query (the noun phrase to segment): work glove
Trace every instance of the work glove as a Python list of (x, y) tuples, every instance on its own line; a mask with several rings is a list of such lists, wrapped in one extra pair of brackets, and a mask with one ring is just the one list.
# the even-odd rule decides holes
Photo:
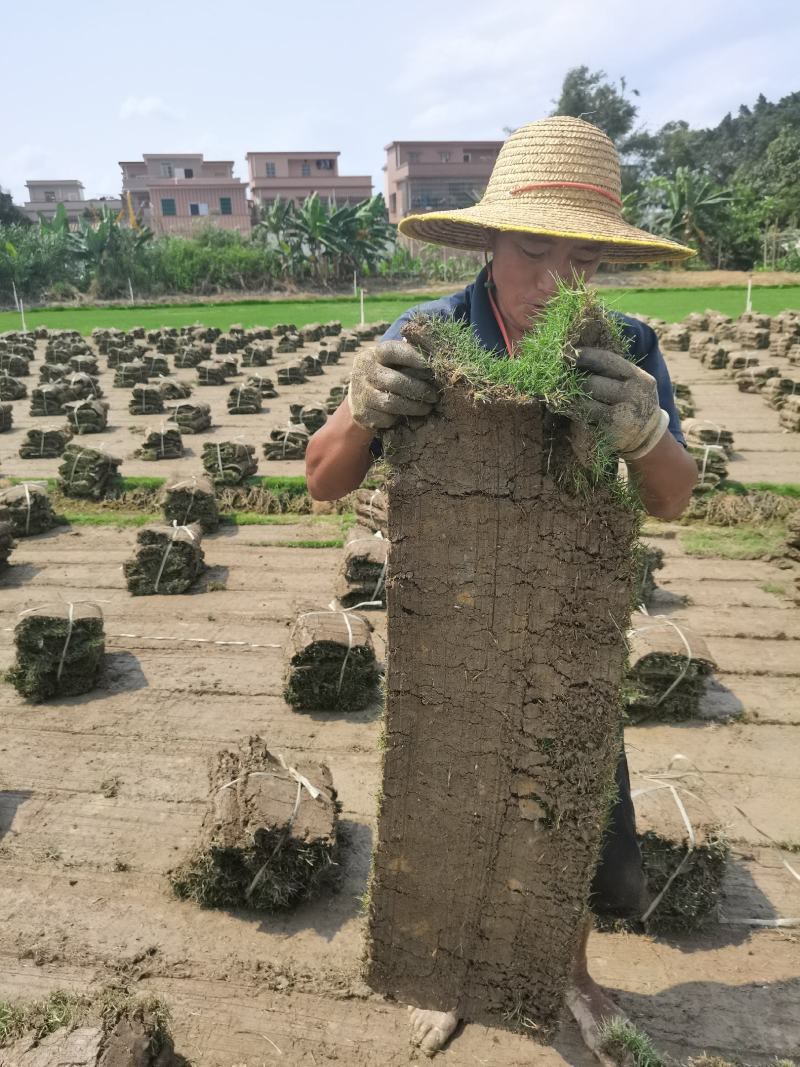
[(640, 459), (649, 453), (660, 441), (668, 426), (669, 416), (660, 406), (656, 382), (652, 376), (621, 355), (607, 350), (587, 347), (580, 349), (576, 365), (577, 369), (588, 372), (582, 384), (588, 396), (580, 403), (580, 411), (589, 422), (603, 431), (613, 449), (626, 461)]
[(403, 341), (386, 341), (355, 355), (347, 398), (353, 420), (360, 426), (373, 431), (387, 430), (402, 417), (427, 416), (438, 400), (438, 391), (433, 382), (433, 373), (427, 360), (411, 345)]

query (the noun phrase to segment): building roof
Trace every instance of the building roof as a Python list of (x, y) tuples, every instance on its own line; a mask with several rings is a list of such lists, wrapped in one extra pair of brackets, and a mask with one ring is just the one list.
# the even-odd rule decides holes
[(25, 184), (28, 186), (35, 185), (66, 185), (71, 184), (83, 187), (83, 183), (77, 179), (28, 179)]
[(504, 143), (502, 139), (465, 140), (407, 139), (404, 139), (391, 142), (383, 147), (386, 152), (396, 145), (430, 145), (460, 147), (473, 147), (502, 145)]
[(299, 157), (306, 158), (316, 156), (338, 156), (342, 153), (338, 150), (305, 150), (285, 151), (271, 150), (262, 150), (250, 151), (246, 153), (246, 158), (255, 155), (277, 155), (291, 157)]

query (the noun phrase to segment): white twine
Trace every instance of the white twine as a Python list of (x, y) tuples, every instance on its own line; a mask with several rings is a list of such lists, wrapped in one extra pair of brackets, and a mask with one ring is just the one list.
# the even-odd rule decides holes
[(662, 615), (648, 617), (663, 620), (661, 625), (639, 627), (628, 629), (629, 636), (651, 630), (662, 629), (666, 626), (672, 627), (678, 634), (685, 648), (687, 658), (680, 672), (667, 689), (652, 706), (654, 708), (659, 706), (683, 680), (691, 664), (692, 658), (692, 652), (688, 641), (683, 631), (676, 623)]
[(154, 592), (157, 592), (166, 562), (171, 549), (180, 531), (185, 530), (189, 535), (192, 541), (195, 542), (195, 537), (189, 526), (178, 526), (177, 520), (173, 520), (173, 529), (172, 536), (168, 544), (161, 563), (154, 585)]

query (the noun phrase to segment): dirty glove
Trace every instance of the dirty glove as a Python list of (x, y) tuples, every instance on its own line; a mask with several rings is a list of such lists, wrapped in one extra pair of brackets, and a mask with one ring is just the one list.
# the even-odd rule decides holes
[(576, 364), (577, 369), (588, 372), (582, 386), (588, 396), (581, 404), (581, 412), (587, 420), (605, 432), (611, 446), (626, 461), (639, 459), (648, 454), (660, 441), (668, 426), (669, 416), (660, 406), (656, 382), (652, 376), (624, 357), (608, 350), (587, 347), (581, 349)]
[(354, 421), (366, 429), (376, 431), (388, 429), (404, 416), (428, 416), (438, 399), (438, 391), (433, 383), (433, 373), (427, 360), (411, 345), (403, 341), (388, 341), (355, 355), (348, 394), (348, 403)]

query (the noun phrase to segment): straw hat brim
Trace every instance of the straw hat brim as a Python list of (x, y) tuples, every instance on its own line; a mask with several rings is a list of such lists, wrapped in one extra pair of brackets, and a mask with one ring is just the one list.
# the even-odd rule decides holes
[(506, 201), (491, 203), (481, 202), (470, 207), (408, 216), (399, 223), (399, 230), (403, 235), (416, 240), (459, 249), (484, 251), (490, 248), (490, 231), (515, 232), (598, 242), (604, 244), (603, 261), (618, 263), (678, 262), (696, 255), (695, 250), (668, 239), (656, 236), (629, 224), (616, 213), (592, 210), (588, 207), (572, 205), (565, 211), (564, 206), (549, 202), (534, 206), (528, 203)]

